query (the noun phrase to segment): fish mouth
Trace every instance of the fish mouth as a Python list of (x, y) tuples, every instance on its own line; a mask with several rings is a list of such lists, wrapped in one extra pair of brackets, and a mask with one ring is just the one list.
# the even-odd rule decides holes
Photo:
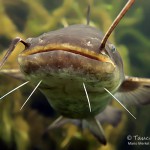
[(26, 50), (21, 53), (22, 56), (26, 56), (35, 54), (40, 53), (54, 51), (60, 50), (76, 54), (80, 55), (93, 59), (103, 62), (109, 62), (113, 64), (114, 66), (114, 64), (109, 57), (105, 54), (99, 53), (99, 54), (94, 52), (94, 51), (88, 49), (75, 46), (70, 45), (67, 43), (65, 43), (60, 45), (58, 44), (50, 44), (46, 46), (38, 46), (31, 49)]
[(100, 53), (100, 54), (95, 53), (94, 51), (78, 47), (67, 44), (63, 44), (59, 45), (55, 44), (49, 44), (51, 45), (43, 46), (39, 46), (25, 50), (19, 55), (18, 60), (21, 67), (23, 71), (27, 74), (33, 73), (41, 70), (43, 72), (55, 72), (55, 73), (59, 71), (62, 72), (69, 72), (69, 74), (72, 74), (76, 72), (78, 74), (85, 74), (103, 73), (107, 72), (108, 73), (112, 73), (115, 68), (115, 66), (113, 62), (109, 57), (108, 55)]

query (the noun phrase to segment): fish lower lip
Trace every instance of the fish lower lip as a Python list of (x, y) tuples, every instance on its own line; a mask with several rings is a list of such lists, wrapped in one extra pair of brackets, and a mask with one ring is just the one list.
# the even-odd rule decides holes
[(74, 73), (80, 74), (84, 74), (82, 75), (89, 74), (95, 74), (112, 73), (115, 68), (112, 63), (108, 62), (102, 62), (98, 60), (96, 60), (86, 56), (70, 52), (66, 51), (59, 50), (55, 51), (51, 51), (33, 54), (32, 55), (24, 56), (20, 55), (18, 58), (18, 60), (22, 70), (27, 74), (35, 73), (40, 72), (40, 73), (51, 72), (59, 72), (57, 71), (63, 72), (67, 72), (70, 74), (76, 74)]

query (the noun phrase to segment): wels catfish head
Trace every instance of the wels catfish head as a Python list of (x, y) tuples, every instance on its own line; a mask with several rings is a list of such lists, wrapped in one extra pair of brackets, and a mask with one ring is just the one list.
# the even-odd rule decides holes
[[(61, 114), (66, 117), (73, 118), (85, 118), (92, 117), (96, 115), (100, 112), (104, 110), (108, 103), (111, 97), (104, 89), (105, 86), (108, 89), (113, 93), (117, 90), (124, 78), (122, 62), (121, 58), (115, 48), (112, 44), (107, 44), (104, 50), (100, 51), (100, 42), (103, 36), (100, 31), (92, 27), (85, 25), (74, 25), (44, 34), (36, 38), (30, 38), (25, 41), (29, 46), (19, 55), (18, 60), (22, 71), (29, 80), (36, 83), (41, 80), (43, 80), (39, 87), (40, 89), (45, 95), (54, 109), (55, 109)], [(90, 113), (82, 83), (86, 85), (90, 100), (92, 110)]]

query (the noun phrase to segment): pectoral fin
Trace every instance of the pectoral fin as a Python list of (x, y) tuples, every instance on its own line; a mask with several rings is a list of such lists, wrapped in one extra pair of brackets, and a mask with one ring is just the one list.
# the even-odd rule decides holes
[(145, 105), (150, 104), (150, 79), (144, 78), (130, 77), (126, 76), (126, 78), (123, 83), (122, 83), (120, 87), (115, 95), (116, 98), (120, 100), (124, 105), (128, 104), (135, 105)]
[(49, 131), (47, 130), (52, 130), (56, 128), (58, 128), (62, 126), (67, 123), (72, 123), (83, 129), (87, 128), (87, 129), (91, 130), (90, 131), (94, 136), (95, 137), (97, 138), (99, 142), (105, 145), (106, 145), (106, 139), (104, 133), (104, 132), (100, 123), (97, 119), (93, 118), (88, 119), (84, 120), (73, 119), (69, 119), (62, 116), (61, 116), (53, 122), (45, 131), (43, 134), (43, 136), (47, 134), (46, 133)]
[(66, 118), (62, 116), (59, 117), (47, 128), (45, 132), (48, 132), (46, 131), (50, 130), (61, 127), (65, 124), (67, 123), (71, 123), (77, 126), (81, 127), (82, 125), (81, 124), (81, 120), (76, 119), (72, 119)]
[(95, 137), (97, 138), (99, 142), (105, 145), (106, 145), (107, 142), (105, 136), (103, 129), (100, 123), (97, 119), (93, 118), (91, 118), (87, 120), (83, 120), (83, 123), (85, 127), (87, 127), (94, 136)]
[(19, 69), (2, 69), (1, 71), (0, 69), (0, 74), (12, 77), (16, 79), (26, 81), (25, 77), (21, 72)]
[(104, 111), (97, 115), (96, 118), (101, 124), (106, 123), (108, 123), (115, 127), (118, 125), (121, 120), (122, 115), (122, 111), (117, 108), (113, 108), (112, 106), (107, 106)]

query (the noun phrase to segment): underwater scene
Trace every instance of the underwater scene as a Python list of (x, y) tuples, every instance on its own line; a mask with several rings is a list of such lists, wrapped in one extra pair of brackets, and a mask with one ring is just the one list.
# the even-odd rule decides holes
[[(48, 127), (61, 115), (51, 107), (44, 95), (31, 82), (27, 83), (22, 74), (18, 61), (18, 56), (24, 49), (24, 44), (20, 42), (16, 46), (14, 50), (0, 71), (0, 150), (84, 150), (127, 150), (150, 150), (150, 105), (136, 106), (131, 105), (126, 108), (137, 118), (132, 117), (118, 102), (112, 99), (109, 105), (110, 105), (119, 110), (119, 122), (114, 125), (104, 121), (101, 123), (106, 137), (107, 142), (106, 146), (101, 143), (87, 130), (82, 130), (82, 125), (77, 123), (65, 122), (62, 126), (48, 130)], [(128, 1), (129, 0), (45, 0), (34, 0), (30, 1), (22, 0), (0, 0), (0, 60), (2, 60), (9, 47), (11, 42), (14, 38), (19, 37), (24, 40), (33, 37), (37, 37), (44, 33), (77, 24), (87, 24), (87, 20), (89, 21), (89, 25), (101, 31), (104, 35), (107, 31), (114, 20)], [(144, 78), (150, 78), (150, 8), (149, 10), (150, 1), (135, 0), (134, 4), (125, 15), (114, 30), (108, 40), (114, 45), (122, 57), (124, 68), (124, 72), (126, 75)], [(25, 85), (19, 88), (5, 97), (3, 98), (4, 95), (25, 82)], [(35, 90), (29, 100), (23, 108), (22, 106), (32, 92), (34, 88)], [(110, 113), (108, 116), (113, 119), (114, 116)], [(146, 87), (149, 88), (150, 84)], [(90, 11), (86, 11), (89, 10), (90, 5)]]

